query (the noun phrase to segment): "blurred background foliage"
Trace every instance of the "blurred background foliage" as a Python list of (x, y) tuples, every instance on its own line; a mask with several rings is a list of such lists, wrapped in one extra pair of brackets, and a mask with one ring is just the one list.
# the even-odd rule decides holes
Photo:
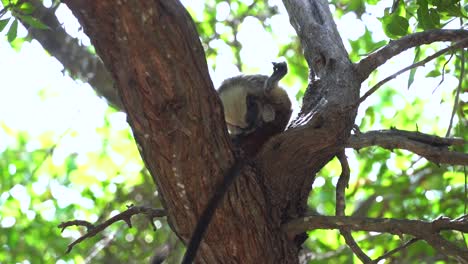
[[(144, 216), (133, 217), (134, 228), (129, 228), (123, 223), (114, 224), (101, 234), (78, 245), (69, 254), (65, 254), (67, 245), (86, 231), (79, 228), (69, 228), (62, 232), (56, 226), (63, 221), (78, 219), (100, 222), (123, 210), (130, 204), (161, 207), (156, 188), (140, 157), (124, 114), (111, 107), (85, 83), (75, 79), (26, 32), (19, 19), (31, 27), (49, 30), (39, 19), (31, 15), (33, 6), (18, 1), (2, 0), (0, 27), (0, 146), (0, 263), (139, 263), (150, 260), (156, 249), (168, 245), (172, 250), (167, 263), (177, 263), (184, 249), (163, 218), (156, 221), (155, 231)], [(296, 113), (307, 85), (308, 71), (300, 45), (281, 1), (223, 0), (191, 1), (182, 1), (194, 19), (198, 29), (215, 87), (224, 79), (240, 72), (270, 74), (270, 62), (280, 59), (288, 61), (290, 72), (282, 83), (296, 102)], [(352, 173), (347, 195), (347, 215), (431, 220), (441, 215), (454, 218), (466, 213), (466, 168), (429, 163), (416, 155), (401, 150), (389, 151), (375, 146), (357, 151), (347, 150)], [(396, 128), (423, 132), (440, 136), (450, 135), (467, 139), (468, 90), (466, 68), (466, 53), (458, 51), (441, 57), (432, 63), (402, 75), (387, 84), (361, 105), (356, 123), (362, 131)], [(396, 38), (419, 31), (440, 28), (466, 28), (468, 6), (466, 0), (385, 0), (332, 0), (330, 6), (351, 60), (355, 62)], [(347, 263), (358, 262), (337, 231), (310, 231), (300, 259), (313, 263)], [(334, 215), (335, 186), (340, 172), (339, 161), (333, 160), (317, 176), (309, 200), (310, 211), (328, 215)], [(412, 63), (422, 59), (447, 45), (442, 42), (410, 50), (393, 59), (371, 75), (362, 88), (363, 92), (383, 78)], [(361, 247), (374, 259), (410, 239), (386, 234), (355, 232), (355, 237)], [(388, 259), (400, 263), (421, 262), (429, 263), (449, 261), (423, 242), (418, 242)], [(56, 7), (56, 14), (69, 34), (79, 39), (93, 52), (88, 40), (66, 6), (57, 2), (44, 1), (44, 5)], [(464, 235), (448, 231), (446, 236), (461, 244), (466, 244)], [(455, 113), (453, 128), (447, 132), (453, 109)], [(467, 153), (467, 146), (455, 150)], [(459, 103), (453, 107), (458, 92)]]

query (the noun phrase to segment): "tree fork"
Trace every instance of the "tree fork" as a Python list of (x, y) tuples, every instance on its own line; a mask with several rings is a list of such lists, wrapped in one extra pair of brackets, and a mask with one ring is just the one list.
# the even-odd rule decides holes
[[(89, 1), (66, 0), (65, 2), (79, 20), (113, 78), (118, 89), (137, 143), (141, 146), (141, 154), (158, 187), (167, 211), (169, 223), (174, 231), (182, 240), (187, 241), (199, 216), (217, 184), (234, 162), (234, 153), (224, 124), (221, 106), (208, 74), (205, 56), (193, 22), (179, 1), (137, 1), (127, 6), (125, 1)], [(298, 244), (280, 228), (282, 223), (305, 214), (307, 198), (317, 172), (346, 145), (356, 114), (356, 103), (359, 97), (359, 83), (354, 76), (354, 68), (344, 49), (326, 2), (284, 1), (303, 45), (313, 80), (308, 88), (300, 115), (287, 131), (269, 140), (257, 156), (244, 169), (218, 209), (199, 253), (199, 260), (205, 263), (298, 263)]]

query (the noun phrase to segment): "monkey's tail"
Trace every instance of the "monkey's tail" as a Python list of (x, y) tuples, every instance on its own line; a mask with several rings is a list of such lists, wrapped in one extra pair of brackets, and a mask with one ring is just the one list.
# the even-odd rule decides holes
[(214, 192), (207, 205), (202, 213), (192, 234), (192, 236), (189, 242), (183, 259), (181, 264), (191, 264), (195, 259), (198, 249), (212, 219), (217, 208), (223, 199), (223, 198), (229, 187), (239, 174), (245, 163), (245, 159), (237, 159), (232, 167), (225, 174), (221, 183), (216, 187)]

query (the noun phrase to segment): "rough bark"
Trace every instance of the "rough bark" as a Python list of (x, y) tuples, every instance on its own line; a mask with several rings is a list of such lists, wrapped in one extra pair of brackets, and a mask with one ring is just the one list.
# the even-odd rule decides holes
[(342, 149), (350, 134), (356, 114), (355, 104), (359, 97), (359, 83), (354, 76), (354, 66), (349, 60), (329, 10), (327, 1), (319, 1), (285, 0), (284, 3), (290, 16), (291, 23), (296, 30), (303, 46), (305, 55), (311, 71), (309, 77), (313, 80), (309, 85), (303, 100), (303, 106), (299, 115), (294, 121), (288, 130), (272, 139), (255, 159), (265, 174), (268, 198), (275, 208), (280, 208), (278, 212), (282, 222), (304, 214), (309, 193), (317, 172)]
[[(124, 1), (65, 1), (80, 21), (106, 66), (112, 74), (128, 114), (128, 119), (137, 142), (141, 147), (141, 153), (158, 186), (167, 210), (169, 221), (174, 231), (186, 242), (189, 236), (211, 192), (223, 175), (224, 171), (233, 164), (234, 157), (224, 124), (220, 103), (209, 77), (205, 57), (193, 23), (184, 9), (178, 1), (141, 1), (126, 5)], [(270, 217), (261, 182), (253, 166), (248, 166), (232, 188), (214, 219), (199, 253), (200, 260), (207, 263), (225, 263), (236, 262), (251, 263), (258, 262), (279, 263), (296, 262), (298, 248), (286, 239), (286, 235), (278, 231), (280, 223), (273, 223)]]
[[(224, 123), (220, 103), (209, 77), (204, 53), (193, 23), (179, 1), (160, 0), (154, 1), (116, 1), (66, 0), (67, 4), (81, 23), (107, 68), (111, 72), (128, 115), (128, 120), (147, 166), (157, 184), (168, 214), (169, 223), (182, 240), (187, 241), (196, 222), (214, 188), (234, 161), (234, 156)], [(299, 116), (287, 131), (271, 139), (243, 171), (230, 190), (216, 214), (199, 253), (199, 261), (206, 263), (298, 263), (298, 240), (281, 230), (281, 223), (305, 214), (307, 198), (316, 173), (346, 145), (356, 113), (356, 103), (359, 97), (359, 83), (354, 77), (354, 67), (348, 58), (325, 0), (317, 1), (297, 1), (287, 0), (285, 4), (304, 47), (307, 60), (312, 69), (310, 78), (321, 77), (312, 82), (304, 98), (304, 106)]]

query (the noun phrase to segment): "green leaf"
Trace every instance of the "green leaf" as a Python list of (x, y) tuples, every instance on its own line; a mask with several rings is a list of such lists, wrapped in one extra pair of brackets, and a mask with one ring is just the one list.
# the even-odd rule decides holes
[(418, 0), (419, 8), (417, 11), (417, 15), (419, 24), (418, 25), (423, 29), (428, 30), (426, 29), (431, 29), (438, 28), (440, 25), (440, 19), (439, 12), (443, 9), (442, 7), (438, 7), (438, 9), (430, 8), (429, 10), (428, 5), (426, 0), (420, 0), (419, 2)]
[(384, 31), (390, 37), (394, 38), (394, 36), (403, 36), (407, 34), (408, 30), (409, 24), (408, 20), (404, 17), (396, 15), (391, 15), (393, 16), (388, 16), (383, 18)]
[[(460, 9), (459, 0), (433, 0), (433, 5), (437, 7), (437, 11), (440, 13), (444, 13), (449, 15), (450, 16), (460, 17), (462, 14)], [(466, 4), (464, 8), (468, 8), (466, 6)]]
[(418, 67), (411, 69), (409, 75), (407, 84), (407, 88), (408, 90), (414, 81), (414, 78), (417, 68)]
[(20, 38), (22, 37), (18, 38), (19, 37), (15, 38), (11, 43), (10, 41), (10, 45), (16, 52), (20, 52), (22, 47), (24, 43), (27, 39), (25, 38)]
[[(411, 68), (408, 80), (407, 88), (409, 89), (411, 85), (414, 81), (414, 77), (417, 69), (417, 67), (412, 69)], [(414, 63), (416, 63), (420, 58), (420, 47), (416, 47), (415, 52), (415, 56), (413, 62)]]
[(437, 10), (433, 8), (429, 9), (429, 17), (432, 25), (439, 27), (440, 25), (440, 18), (439, 14)]
[(20, 10), (22, 14), (31, 14), (35, 9), (33, 5), (31, 3), (27, 2), (25, 3), (24, 3), (20, 6)]
[(303, 90), (299, 90), (296, 95), (296, 99), (299, 100), (303, 98), (305, 91)]
[(431, 29), (439, 28), (440, 26), (440, 17), (438, 11), (435, 9), (431, 8), (431, 9), (424, 11), (422, 11), (418, 10), (419, 24), (424, 30)]
[(8, 7), (9, 4), (10, 6), (10, 0), (1, 0), (3, 7)]
[(360, 0), (356, 0), (354, 1), (350, 1), (349, 5), (348, 6), (347, 11), (354, 11), (358, 16), (359, 17), (366, 11), (366, 7), (364, 1)]
[(396, 14), (403, 17), (406, 17), (406, 6), (404, 1), (399, 1), (399, 3), (397, 9), (395, 13)]
[(49, 29), (49, 27), (36, 18), (28, 15), (24, 16), (20, 16), (20, 19), (27, 24), (34, 28), (41, 29)]
[(0, 32), (3, 31), (3, 30), (6, 26), (8, 23), (10, 19), (11, 18), (6, 18), (8, 19), (4, 19), (0, 20)]
[(373, 107), (369, 107), (366, 111), (366, 115), (369, 119), (369, 124), (367, 125), (371, 126), (375, 123), (376, 115), (375, 111)]
[(437, 77), (441, 75), (441, 72), (438, 70), (434, 70), (430, 71), (430, 72), (426, 74), (426, 77)]
[(17, 34), (18, 24), (18, 20), (15, 19), (12, 24), (7, 34), (7, 38), (9, 42), (11, 42), (16, 38)]

